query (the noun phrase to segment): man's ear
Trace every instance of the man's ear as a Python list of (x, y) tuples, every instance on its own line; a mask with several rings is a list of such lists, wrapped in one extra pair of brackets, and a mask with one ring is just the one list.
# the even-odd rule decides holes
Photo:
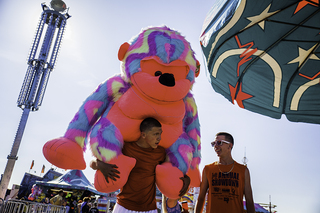
[(121, 61), (124, 59), (125, 55), (127, 52), (130, 46), (130, 44), (126, 42), (122, 44), (119, 49), (118, 54), (118, 59)]
[(230, 150), (234, 149), (233, 148), (233, 144), (232, 143), (228, 144), (230, 145)]
[(146, 137), (146, 133), (145, 132), (141, 132), (141, 137), (144, 138)]

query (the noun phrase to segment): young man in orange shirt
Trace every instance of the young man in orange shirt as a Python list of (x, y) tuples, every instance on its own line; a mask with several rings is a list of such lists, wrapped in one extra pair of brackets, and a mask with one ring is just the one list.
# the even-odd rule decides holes
[(221, 132), (216, 135), (215, 141), (211, 143), (220, 161), (205, 166), (202, 176), (202, 181), (200, 186), (200, 190), (197, 202), (195, 208), (195, 213), (201, 213), (203, 210), (206, 194), (208, 190), (208, 194), (206, 212), (213, 213), (241, 213), (244, 211), (243, 202), (243, 196), (245, 196), (247, 212), (250, 213), (254, 213), (255, 211), (249, 172), (247, 167), (238, 163), (233, 160), (231, 153), (234, 143), (233, 137), (229, 133)]

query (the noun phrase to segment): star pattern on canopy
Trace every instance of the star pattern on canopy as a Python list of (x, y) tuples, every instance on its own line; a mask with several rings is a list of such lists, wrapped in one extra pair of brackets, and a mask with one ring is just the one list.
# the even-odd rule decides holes
[(298, 46), (298, 50), (299, 52), (298, 57), (297, 57), (289, 62), (288, 63), (288, 64), (297, 63), (298, 61), (299, 65), (299, 66), (306, 60), (309, 55), (309, 59), (318, 60), (320, 60), (320, 58), (316, 55), (312, 53), (311, 52), (316, 48), (317, 44), (311, 47), (311, 48), (307, 50), (303, 49), (302, 48)]
[(315, 6), (319, 7), (319, 0), (304, 0), (300, 1), (296, 8), (295, 12), (293, 13), (295, 14), (301, 10), (302, 9), (309, 4)]
[(265, 21), (265, 19), (269, 17), (278, 12), (279, 11), (269, 12), (269, 11), (271, 4), (262, 12), (262, 13), (256, 16), (247, 17), (247, 19), (251, 21), (245, 28), (247, 28), (257, 23), (258, 23), (258, 24), (261, 28), (263, 31), (264, 29), (266, 19)]
[(240, 82), (239, 90), (237, 96), (236, 94), (237, 88), (239, 84), (238, 82), (234, 88), (230, 83), (229, 86), (230, 94), (232, 101), (233, 105), (235, 99), (239, 107), (244, 108), (243, 101), (252, 97), (253, 97), (253, 96), (249, 94), (242, 91), (242, 83)]

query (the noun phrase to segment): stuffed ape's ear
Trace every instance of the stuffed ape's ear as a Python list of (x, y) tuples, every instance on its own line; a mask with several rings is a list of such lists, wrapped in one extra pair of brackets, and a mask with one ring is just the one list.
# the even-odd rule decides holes
[(195, 78), (196, 77), (198, 77), (200, 73), (200, 63), (197, 59), (196, 62)]
[(128, 50), (130, 46), (130, 44), (126, 42), (122, 44), (119, 49), (118, 54), (118, 59), (121, 61), (124, 59), (125, 55)]

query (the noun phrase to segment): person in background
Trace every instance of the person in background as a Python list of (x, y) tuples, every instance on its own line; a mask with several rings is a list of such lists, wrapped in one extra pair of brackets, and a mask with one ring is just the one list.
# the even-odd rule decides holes
[(67, 205), (68, 203), (67, 199), (63, 199), (63, 203), (62, 206), (66, 207), (66, 209), (65, 213), (69, 213), (70, 207), (71, 206)]
[(89, 213), (90, 205), (89, 207), (90, 198), (89, 197), (85, 197), (83, 200), (82, 204), (81, 205), (81, 209), (80, 213)]
[(98, 213), (99, 211), (97, 207), (97, 203), (95, 203), (97, 202), (93, 203), (93, 207), (90, 208), (89, 213)]
[(187, 203), (187, 201), (183, 201), (182, 204), (182, 211), (180, 212), (185, 213), (189, 213), (188, 201)]
[(83, 201), (81, 200), (79, 200), (77, 204), (77, 212), (80, 213), (81, 211), (81, 205)]
[(44, 202), (45, 204), (49, 204), (50, 203), (50, 199), (47, 197), (45, 197)]
[(162, 193), (162, 212), (165, 213), (180, 213), (182, 212), (182, 208), (178, 201), (180, 199), (172, 199), (168, 198), (164, 195)]
[(181, 213), (179, 212), (185, 213), (189, 213), (188, 204), (188, 202), (187, 201), (183, 201), (181, 206), (180, 202), (179, 204), (179, 199), (172, 199), (168, 198), (164, 195), (162, 193), (162, 209), (163, 213)]
[(63, 199), (64, 192), (63, 190), (59, 190), (57, 194), (58, 195), (56, 195), (50, 199), (50, 203), (53, 205), (62, 206), (63, 204), (64, 197)]

